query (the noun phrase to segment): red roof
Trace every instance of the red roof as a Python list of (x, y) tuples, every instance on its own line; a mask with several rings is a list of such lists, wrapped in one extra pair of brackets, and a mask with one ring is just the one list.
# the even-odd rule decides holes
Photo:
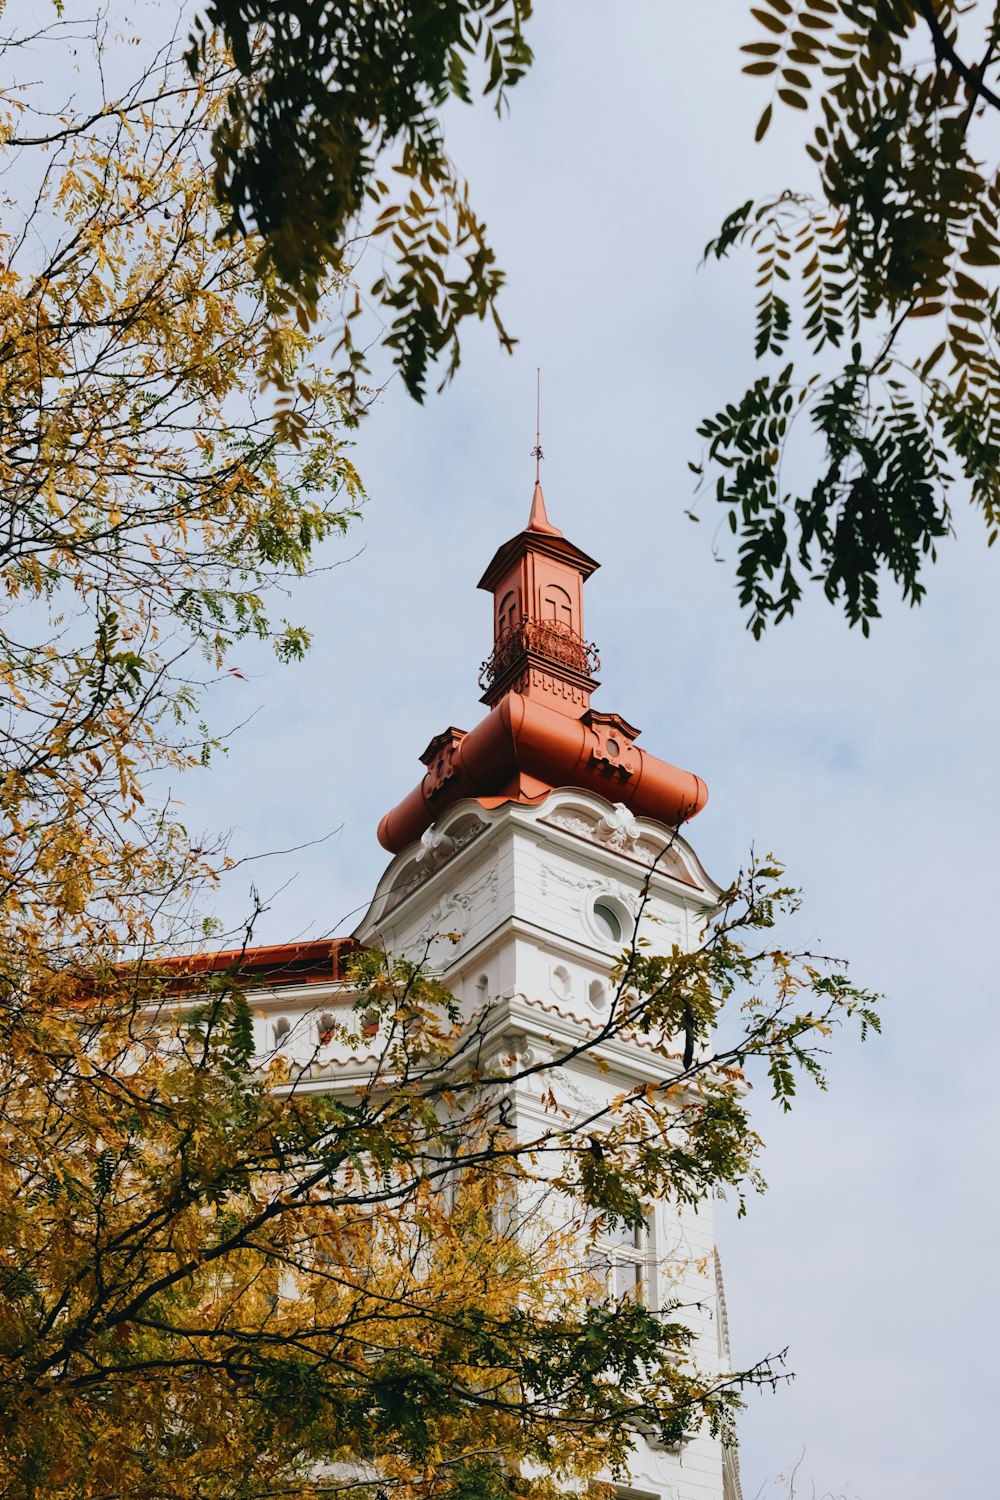
[(205, 953), (175, 956), (161, 961), (155, 966), (170, 979), (172, 989), (191, 990), (196, 988), (198, 978), (207, 974), (234, 970), (241, 980), (252, 980), (269, 987), (338, 981), (345, 977), (344, 967), (346, 958), (360, 947), (355, 939), (349, 937), (296, 943), (237, 948)]

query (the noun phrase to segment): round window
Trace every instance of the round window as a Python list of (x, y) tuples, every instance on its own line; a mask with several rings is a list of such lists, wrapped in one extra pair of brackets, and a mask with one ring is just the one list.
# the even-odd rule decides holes
[(623, 935), (622, 921), (614, 905), (609, 901), (599, 898), (594, 902), (593, 909), (594, 920), (601, 934), (613, 943), (620, 943)]

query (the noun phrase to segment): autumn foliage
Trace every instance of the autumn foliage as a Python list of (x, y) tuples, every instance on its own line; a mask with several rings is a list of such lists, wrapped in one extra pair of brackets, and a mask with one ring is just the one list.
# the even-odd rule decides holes
[[(238, 959), (193, 991), (164, 960), (195, 936), (189, 913), (210, 886), (221, 856), (192, 845), (172, 806), (167, 779), (211, 758), (213, 732), (199, 721), (199, 698), (244, 636), (270, 637), (284, 659), (306, 648), (302, 630), (268, 618), (268, 586), (307, 570), (320, 543), (346, 526), (361, 492), (343, 443), (346, 396), (326, 368), (323, 338), (302, 328), (254, 239), (223, 234), (205, 162), (234, 75), (225, 55), (208, 45), (192, 78), (171, 39), (115, 98), (103, 88), (125, 66), (102, 34), (64, 17), (32, 41), (49, 62), (44, 88), (15, 85), (16, 38), (4, 45), (2, 145), (22, 190), (4, 209), (0, 287), (0, 566), (3, 771), (0, 806), (0, 1492), (14, 1500), (220, 1500), (349, 1489), (415, 1496), (529, 1496), (622, 1472), (637, 1425), (675, 1443), (701, 1420), (724, 1432), (741, 1384), (771, 1377), (769, 1366), (705, 1377), (695, 1366), (681, 1309), (613, 1298), (593, 1270), (594, 1248), (614, 1225), (636, 1223), (651, 1198), (681, 1204), (755, 1184), (758, 1142), (746, 1119), (744, 1065), (760, 1058), (786, 1104), (802, 1069), (818, 1078), (829, 1029), (848, 1016), (873, 1024), (869, 1000), (834, 972), (769, 944), (772, 926), (792, 899), (775, 867), (755, 866), (733, 886), (695, 954), (626, 952), (605, 1022), (579, 1049), (639, 1036), (662, 1062), (662, 1077), (581, 1122), (553, 1096), (550, 1123), (527, 1138), (509, 1120), (509, 1090), (542, 1065), (520, 1062), (491, 1007), (471, 1023), (420, 966), (362, 954), (339, 995), (335, 1037), (351, 1081), (346, 1089), (253, 1045), (253, 989)], [(94, 68), (75, 81), (72, 108), (53, 106), (69, 41)], [(377, 1056), (351, 1073), (361, 1030), (377, 1038)], [(722, 1013), (736, 1015), (720, 1051), (710, 1041)]]

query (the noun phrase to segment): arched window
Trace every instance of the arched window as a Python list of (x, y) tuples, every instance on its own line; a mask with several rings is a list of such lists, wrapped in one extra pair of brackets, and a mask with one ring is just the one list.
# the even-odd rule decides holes
[(514, 628), (518, 621), (519, 612), (518, 605), (518, 597), (516, 591), (512, 590), (505, 594), (498, 605), (497, 618), (497, 636), (503, 635)]
[(542, 610), (544, 619), (569, 628), (573, 628), (573, 607), (571, 598), (568, 592), (557, 584), (547, 584), (542, 595)]

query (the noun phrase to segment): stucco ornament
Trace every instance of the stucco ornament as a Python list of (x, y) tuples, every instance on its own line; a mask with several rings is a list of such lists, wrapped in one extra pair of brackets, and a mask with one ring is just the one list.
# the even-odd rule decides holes
[(595, 827), (593, 818), (587, 818), (571, 811), (564, 812), (559, 811), (541, 820), (583, 837), (590, 838), (594, 837)]
[(455, 847), (454, 841), (451, 837), (440, 830), (435, 824), (424, 830), (420, 839), (420, 848), (417, 852), (416, 857), (417, 862), (432, 864), (442, 862), (450, 856)]
[(638, 823), (624, 803), (618, 802), (599, 820), (594, 831), (595, 836), (598, 841), (620, 850), (630, 850), (634, 848), (641, 831)]

